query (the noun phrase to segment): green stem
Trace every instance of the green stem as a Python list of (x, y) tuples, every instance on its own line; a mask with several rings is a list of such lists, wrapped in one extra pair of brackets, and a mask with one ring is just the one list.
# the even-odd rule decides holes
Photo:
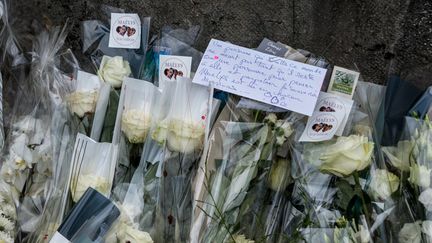
[(361, 199), (362, 203), (363, 210), (366, 217), (366, 221), (368, 225), (367, 225), (369, 229), (370, 223), (369, 218), (370, 220), (370, 215), (367, 207), (365, 197), (364, 199), (363, 191), (360, 184), (359, 175), (358, 171), (355, 171), (353, 175), (355, 180), (356, 187), (356, 191), (357, 191)]
[(260, 112), (258, 109), (255, 113), (255, 117), (254, 122), (257, 122), (259, 114), (260, 114)]

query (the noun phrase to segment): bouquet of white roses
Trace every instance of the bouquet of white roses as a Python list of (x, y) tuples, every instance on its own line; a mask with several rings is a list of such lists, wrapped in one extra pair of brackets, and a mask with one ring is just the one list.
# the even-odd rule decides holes
[(288, 113), (272, 113), (256, 109), (238, 108), (238, 100), (235, 96), (231, 96), (214, 127), (209, 139), (209, 148), (208, 153), (200, 165), (195, 181), (195, 202), (193, 224), (190, 235), (191, 242), (237, 242), (241, 238), (260, 241), (274, 241), (278, 234), (281, 221), (281, 212), (288, 195), (288, 186), (291, 182), (290, 167), (289, 139), (294, 131), (293, 126), (301, 116), (293, 113), (287, 117)]
[(159, 90), (152, 84), (147, 81), (129, 78), (125, 78), (123, 84), (117, 112), (116, 124), (114, 128), (113, 143), (119, 145), (119, 155), (118, 159), (114, 187), (120, 183), (129, 183), (136, 168), (139, 164), (143, 151), (143, 147), (150, 130), (157, 118), (155, 108), (157, 100), (160, 96)]

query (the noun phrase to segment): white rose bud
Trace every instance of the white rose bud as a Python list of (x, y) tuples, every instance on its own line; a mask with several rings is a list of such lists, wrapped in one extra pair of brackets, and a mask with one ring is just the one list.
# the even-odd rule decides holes
[(112, 87), (117, 88), (121, 87), (124, 77), (128, 77), (131, 73), (131, 68), (130, 70), (129, 62), (125, 60), (121, 56), (117, 56), (113, 57), (103, 56), (103, 57), (98, 74), (101, 80), (111, 85)]
[(415, 164), (414, 165), (410, 167), (410, 176), (408, 179), (411, 184), (426, 188), (427, 187), (429, 187), (430, 183), (430, 177), (431, 169), (428, 169), (426, 166)]
[(167, 142), (168, 148), (172, 151), (184, 153), (190, 153), (196, 150), (199, 150), (203, 145), (204, 136), (205, 130), (205, 126), (201, 123), (194, 124), (192, 123), (179, 120), (172, 120), (169, 127), (168, 131)]
[(389, 196), (390, 198), (391, 194), (397, 190), (399, 186), (399, 178), (395, 175), (393, 173), (386, 171), (388, 170), (377, 169), (371, 173), (371, 181), (369, 185), (369, 192), (374, 199), (377, 200), (386, 200)]
[(285, 190), (289, 183), (290, 179), (290, 162), (287, 160), (278, 158), (275, 162), (274, 160), (273, 165), (272, 164), (268, 177), (268, 186), (274, 191), (281, 191)]
[(122, 127), (121, 129), (131, 143), (143, 143), (146, 138), (149, 129), (151, 125), (151, 117), (145, 112), (141, 110), (135, 109), (131, 109), (123, 112), (122, 117)]
[(391, 164), (397, 168), (403, 171), (409, 171), (409, 167), (410, 159), (409, 159), (411, 152), (413, 149), (413, 143), (410, 141), (404, 140), (398, 142), (397, 147), (383, 147), (382, 150), (387, 157), (390, 161)]
[(368, 141), (367, 137), (355, 135), (352, 135), (348, 137), (339, 137), (336, 143), (331, 145), (327, 147), (326, 152), (322, 154), (320, 158), (322, 162), (320, 169), (321, 171), (333, 174), (340, 177), (351, 175), (353, 172), (362, 170), (369, 166), (371, 162), (371, 158), (374, 146), (374, 143)]
[(414, 223), (405, 223), (403, 227), (400, 231), (398, 235), (399, 243), (420, 243), (421, 241), (421, 231), (422, 229), (420, 225), (420, 221), (418, 221)]
[(427, 211), (432, 211), (432, 189), (430, 188), (428, 188), (422, 192), (419, 197), (418, 200), (423, 204)]
[(97, 101), (98, 97), (98, 92), (96, 91), (78, 91), (71, 93), (67, 98), (66, 97), (68, 106), (71, 112), (82, 118), (85, 114), (94, 113), (95, 111)]

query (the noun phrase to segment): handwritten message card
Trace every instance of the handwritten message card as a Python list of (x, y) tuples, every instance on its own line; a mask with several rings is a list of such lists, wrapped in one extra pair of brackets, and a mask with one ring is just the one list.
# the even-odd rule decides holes
[(212, 85), (217, 89), (256, 100), (289, 110), (310, 116), (313, 112), (326, 73), (326, 69), (321, 68), (306, 64), (285, 59), (242, 47), (217, 40), (212, 39), (207, 48), (192, 82), (204, 85)]

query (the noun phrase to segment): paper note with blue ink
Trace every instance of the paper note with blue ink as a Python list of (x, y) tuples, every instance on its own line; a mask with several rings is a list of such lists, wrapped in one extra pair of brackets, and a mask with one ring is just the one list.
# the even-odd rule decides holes
[(256, 100), (299, 113), (310, 116), (313, 112), (327, 70), (322, 68), (274, 56), (214, 39), (209, 43), (192, 82), (208, 86), (212, 84), (214, 88)]

